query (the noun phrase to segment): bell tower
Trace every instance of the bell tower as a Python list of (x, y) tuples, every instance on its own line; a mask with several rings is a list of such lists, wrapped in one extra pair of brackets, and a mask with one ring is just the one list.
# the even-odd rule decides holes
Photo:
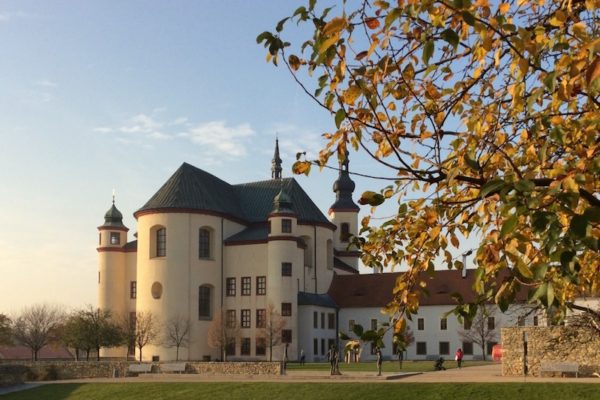
[(358, 213), (360, 209), (353, 201), (352, 196), (355, 188), (355, 184), (349, 176), (349, 163), (348, 154), (340, 164), (338, 179), (334, 183), (333, 190), (336, 194), (336, 200), (329, 210), (329, 220), (336, 225), (337, 229), (334, 235), (334, 243), (335, 256), (358, 271), (358, 259), (360, 254), (354, 247), (350, 245), (350, 236), (358, 234)]

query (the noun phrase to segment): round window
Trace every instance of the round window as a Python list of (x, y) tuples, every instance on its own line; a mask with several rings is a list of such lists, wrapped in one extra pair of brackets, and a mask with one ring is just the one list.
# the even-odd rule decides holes
[(154, 282), (152, 285), (151, 290), (152, 297), (155, 299), (160, 299), (162, 295), (163, 291), (163, 289), (162, 284), (158, 282)]

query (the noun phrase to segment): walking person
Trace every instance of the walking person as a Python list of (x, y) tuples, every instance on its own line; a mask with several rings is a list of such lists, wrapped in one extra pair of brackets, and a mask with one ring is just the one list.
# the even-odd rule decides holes
[(305, 354), (303, 349), (301, 349), (300, 354), (300, 365), (303, 366), (304, 366), (305, 362)]
[(377, 358), (376, 363), (377, 364), (378, 376), (381, 376), (382, 374), (382, 355), (381, 350), (378, 346), (376, 349), (376, 354)]
[(464, 355), (463, 350), (460, 348), (458, 348), (455, 353), (455, 359), (457, 362), (458, 368), (461, 368), (462, 364), (462, 360)]

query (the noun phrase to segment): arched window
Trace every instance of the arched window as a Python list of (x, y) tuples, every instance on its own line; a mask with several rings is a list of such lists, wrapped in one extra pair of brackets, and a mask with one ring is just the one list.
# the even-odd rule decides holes
[(166, 242), (167, 238), (166, 233), (166, 228), (161, 228), (157, 230), (156, 231), (156, 257), (165, 257), (166, 255)]
[(200, 228), (199, 233), (199, 258), (203, 259), (207, 259), (211, 258), (211, 230), (207, 228)]
[(208, 285), (203, 285), (199, 287), (198, 308), (198, 315), (200, 320), (208, 320), (212, 319), (212, 295), (213, 293), (212, 286)]
[(343, 223), (341, 224), (340, 237), (340, 241), (343, 242), (348, 242), (350, 237), (349, 226), (349, 224), (347, 223)]

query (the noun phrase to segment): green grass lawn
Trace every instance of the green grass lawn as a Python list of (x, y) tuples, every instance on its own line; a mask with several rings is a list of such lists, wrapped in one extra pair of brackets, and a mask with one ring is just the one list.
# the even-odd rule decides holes
[[(401, 370), (398, 361), (384, 361), (382, 367), (383, 372), (425, 372), (434, 370), (434, 361), (403, 361)], [(375, 362), (363, 362), (350, 364), (342, 363), (338, 364), (342, 373), (345, 371), (350, 372), (354, 371), (375, 372), (377, 369)], [(288, 363), (288, 371), (300, 371), (304, 370), (311, 371), (330, 371), (330, 363), (306, 363), (303, 367), (296, 363)], [(489, 365), (493, 362), (485, 361), (464, 361), (463, 367), (482, 365)], [(453, 360), (447, 360), (443, 365), (448, 369), (456, 368), (458, 364)]]
[(547, 383), (524, 383), (462, 384), (444, 383), (431, 384), (394, 382), (396, 383), (121, 383), (99, 384), (51, 384), (28, 390), (2, 396), (2, 400), (148, 400), (159, 399), (163, 400), (204, 399), (274, 399), (297, 400), (358, 399), (367, 400), (371, 399), (450, 400), (462, 400), (491, 399), (495, 400), (532, 399), (552, 399), (587, 400), (600, 399), (600, 387), (595, 384)]

